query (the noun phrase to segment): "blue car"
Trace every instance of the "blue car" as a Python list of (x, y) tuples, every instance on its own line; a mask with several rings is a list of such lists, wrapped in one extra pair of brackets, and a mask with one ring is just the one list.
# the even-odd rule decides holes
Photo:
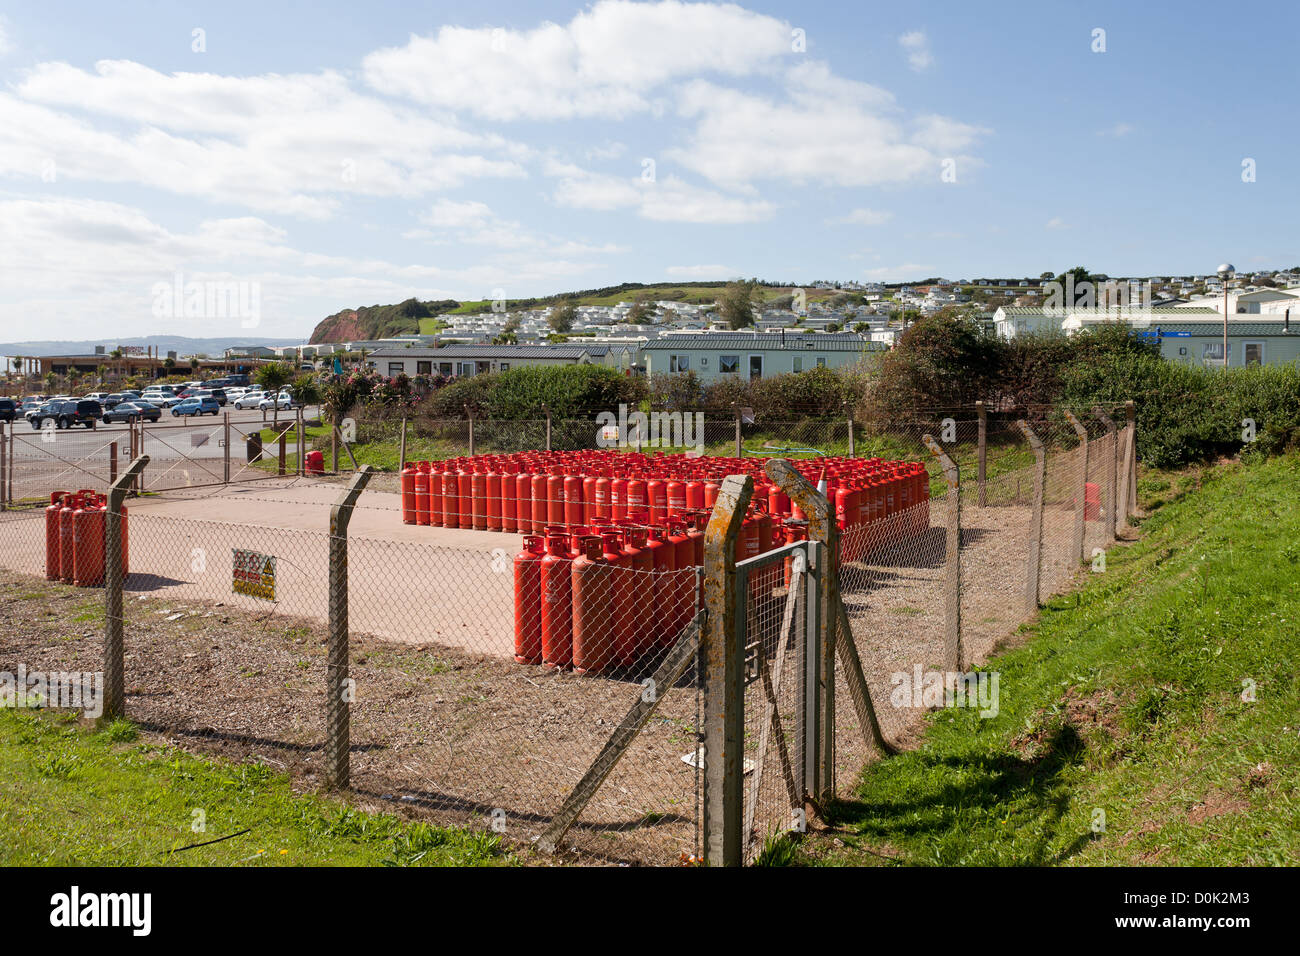
[(171, 408), (171, 412), (174, 417), (210, 414), (214, 416), (219, 414), (220, 406), (217, 400), (211, 397), (205, 397), (182, 400)]

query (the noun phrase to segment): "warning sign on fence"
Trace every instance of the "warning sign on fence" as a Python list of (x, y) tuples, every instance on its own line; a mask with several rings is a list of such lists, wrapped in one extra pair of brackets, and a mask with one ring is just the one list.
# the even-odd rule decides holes
[(234, 593), (246, 595), (269, 601), (275, 601), (276, 569), (276, 557), (244, 549), (232, 549), (233, 563), (232, 589)]

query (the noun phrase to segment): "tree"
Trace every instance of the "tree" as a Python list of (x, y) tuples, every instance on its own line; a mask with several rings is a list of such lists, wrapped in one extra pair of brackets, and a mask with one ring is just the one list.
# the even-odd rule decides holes
[[(288, 362), (270, 362), (259, 367), (254, 375), (254, 380), (268, 393), (274, 397), (278, 396), (279, 390), (294, 379), (295, 371)], [(273, 401), (273, 421), (278, 424), (278, 401)]]
[(756, 279), (733, 281), (727, 285), (719, 300), (719, 309), (722, 318), (733, 331), (754, 325), (756, 304), (758, 292), (758, 283)]
[(550, 328), (557, 333), (564, 333), (571, 331), (577, 314), (576, 304), (571, 299), (564, 301), (552, 308), (548, 314), (547, 322)]
[(199, 360), (196, 356), (191, 358), (189, 362), (189, 366), (192, 372), (197, 373), (200, 364)]
[(624, 320), (625, 324), (633, 324), (637, 325), (649, 323), (653, 323), (653, 315), (646, 296), (642, 295), (636, 299)]

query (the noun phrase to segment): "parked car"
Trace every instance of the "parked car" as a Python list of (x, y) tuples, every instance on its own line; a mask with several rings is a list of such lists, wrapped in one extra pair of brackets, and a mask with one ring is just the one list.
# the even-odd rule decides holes
[(282, 390), (273, 398), (269, 395), (265, 395), (259, 403), (258, 408), (264, 410), (270, 410), (275, 409), (284, 410), (299, 407), (302, 403), (296, 403), (291, 394)]
[(209, 396), (204, 398), (195, 398), (185, 399), (179, 402), (171, 408), (171, 412), (174, 417), (183, 416), (200, 416), (206, 414), (218, 415), (220, 411), (220, 406), (215, 399)]
[(212, 396), (218, 401), (219, 405), (224, 407), (229, 401), (228, 397), (224, 388), (216, 387), (211, 389)]
[(110, 424), (116, 422), (136, 422), (142, 420), (156, 422), (160, 420), (162, 411), (159, 407), (147, 402), (120, 402), (104, 412), (102, 419), (105, 424)]
[(58, 400), (46, 403), (33, 412), (29, 412), (27, 418), (36, 431), (48, 427), (63, 429), (81, 425), (93, 430), (103, 415), (103, 409), (98, 401), (86, 399), (79, 400)]
[(238, 409), (253, 409), (261, 407), (261, 403), (266, 396), (261, 390), (246, 392), (234, 400), (234, 407)]
[(11, 422), (21, 413), (20, 407), (15, 400), (7, 398), (0, 398), (0, 421)]

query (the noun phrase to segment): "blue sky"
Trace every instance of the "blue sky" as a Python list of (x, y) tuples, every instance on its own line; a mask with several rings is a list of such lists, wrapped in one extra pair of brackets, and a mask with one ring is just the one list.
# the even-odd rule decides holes
[[(419, 298), (523, 297), (620, 283), (750, 276), (794, 281), (1031, 275), (1081, 264), (1116, 276), (1208, 272), (1226, 258), (1242, 269), (1299, 265), (1295, 39), (1296, 5), (1260, 3), (1232, 16), (1205, 3), (901, 4), (506, 3), (0, 4), (0, 316), (4, 340), (149, 334), (305, 336), (320, 317), (346, 307)], [(256, 320), (159, 316), (153, 287), (183, 280), (256, 284), (261, 308)], [(1243, 160), (1255, 160), (1255, 182), (1242, 182)]]

